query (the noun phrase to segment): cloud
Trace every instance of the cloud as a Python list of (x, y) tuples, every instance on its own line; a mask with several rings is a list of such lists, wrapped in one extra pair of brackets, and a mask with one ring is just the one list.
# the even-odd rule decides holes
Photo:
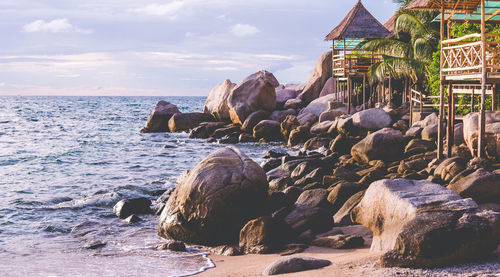
[(91, 34), (92, 30), (78, 28), (78, 27), (73, 25), (65, 18), (61, 18), (59, 19), (55, 19), (51, 21), (39, 20), (34, 21), (23, 26), (23, 31), (30, 33), (40, 32), (57, 33), (68, 33), (73, 32), (85, 34)]
[(237, 36), (243, 37), (247, 36), (251, 36), (256, 34), (260, 32), (258, 28), (254, 26), (247, 24), (236, 24), (230, 28), (230, 32)]
[(169, 3), (163, 4), (150, 4), (140, 8), (134, 9), (131, 11), (141, 14), (153, 16), (167, 16), (171, 18), (171, 19), (175, 19), (178, 12), (184, 7), (184, 3), (180, 1), (174, 1)]
[(0, 82), (0, 87), (2, 87), (6, 85), (6, 83), (4, 82)]

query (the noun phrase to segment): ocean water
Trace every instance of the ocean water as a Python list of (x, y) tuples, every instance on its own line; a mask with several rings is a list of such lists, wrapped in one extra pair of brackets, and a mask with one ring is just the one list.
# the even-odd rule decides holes
[[(135, 224), (129, 224), (117, 218), (112, 211), (113, 205), (121, 199), (140, 196), (156, 199), (152, 192), (174, 186), (178, 177), (185, 171), (192, 168), (207, 155), (223, 145), (188, 139), (188, 134), (143, 134), (139, 133), (157, 101), (166, 100), (176, 104), (182, 112), (202, 111), (205, 98), (201, 97), (0, 97), (0, 276), (177, 276), (193, 274), (213, 266), (203, 250), (191, 245), (187, 253), (154, 250), (155, 246), (164, 241), (156, 234), (157, 216), (141, 216), (142, 222)], [(256, 144), (239, 144), (240, 148), (250, 157), (259, 162), (269, 147)], [(93, 250), (85, 248), (89, 244), (97, 241), (105, 243), (104, 247)]]

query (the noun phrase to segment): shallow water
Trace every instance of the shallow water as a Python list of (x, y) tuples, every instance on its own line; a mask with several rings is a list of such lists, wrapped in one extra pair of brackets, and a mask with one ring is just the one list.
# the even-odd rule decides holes
[[(200, 97), (0, 97), (0, 276), (125, 276), (129, 275), (172, 276), (191, 274), (213, 265), (200, 249), (190, 248), (190, 252), (181, 254), (152, 249), (162, 241), (156, 234), (157, 216), (140, 216), (145, 220), (140, 223), (131, 225), (115, 217), (111, 209), (119, 199), (142, 196), (155, 199), (151, 192), (172, 187), (183, 171), (191, 169), (208, 154), (225, 145), (212, 144), (197, 140), (189, 140), (187, 134), (140, 134), (139, 130), (143, 127), (156, 102), (162, 99), (176, 104), (182, 112), (202, 111), (205, 98)], [(239, 144), (239, 149), (258, 162), (269, 147), (256, 144)], [(95, 250), (89, 250), (84, 247), (95, 240), (106, 243), (105, 247)], [(165, 144), (174, 147), (165, 149)], [(72, 232), (72, 228), (83, 223)]]

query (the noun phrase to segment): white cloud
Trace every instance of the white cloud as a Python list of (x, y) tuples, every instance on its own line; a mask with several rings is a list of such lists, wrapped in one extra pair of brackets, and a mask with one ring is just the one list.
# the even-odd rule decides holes
[(2, 87), (6, 85), (6, 83), (4, 82), (0, 82), (0, 87)]
[(23, 26), (23, 31), (30, 33), (38, 32), (61, 33), (66, 33), (73, 32), (85, 34), (89, 34), (92, 33), (92, 30), (84, 29), (79, 28), (73, 25), (65, 18), (61, 18), (59, 19), (55, 19), (51, 21), (39, 20), (34, 21)]
[(184, 7), (184, 3), (180, 1), (174, 1), (169, 3), (163, 4), (150, 4), (140, 8), (134, 9), (131, 11), (141, 14), (155, 16), (167, 16), (171, 18), (171, 19), (175, 19), (176, 16), (179, 11)]
[(260, 32), (258, 28), (254, 26), (247, 24), (236, 24), (230, 28), (231, 33), (235, 34), (234, 35), (242, 37), (247, 36), (251, 36), (256, 34)]

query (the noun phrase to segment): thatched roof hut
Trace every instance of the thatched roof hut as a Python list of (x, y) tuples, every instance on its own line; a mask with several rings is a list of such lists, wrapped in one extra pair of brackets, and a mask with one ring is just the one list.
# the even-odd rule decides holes
[(370, 14), (359, 0), (355, 6), (336, 28), (331, 31), (326, 37), (325, 40), (329, 41), (349, 38), (351, 39), (374, 38), (383, 38), (389, 35), (391, 33), (371, 14)]
[(478, 6), (481, 2), (481, 0), (442, 0), (438, 1), (434, 0), (415, 0), (406, 6), (406, 9), (415, 10), (440, 10), (443, 5), (445, 10), (459, 11), (468, 13), (476, 10)]
[(397, 14), (394, 14), (383, 26), (392, 34), (394, 31), (395, 22), (397, 17)]

